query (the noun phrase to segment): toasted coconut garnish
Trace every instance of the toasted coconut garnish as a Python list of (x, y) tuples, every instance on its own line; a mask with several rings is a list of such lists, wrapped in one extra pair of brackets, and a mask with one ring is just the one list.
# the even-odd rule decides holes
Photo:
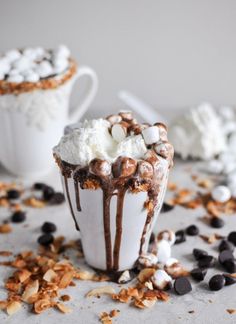
[(209, 244), (215, 243), (216, 241), (221, 239), (224, 238), (224, 237), (216, 233), (214, 233), (208, 236), (209, 235), (199, 235), (199, 238), (200, 236), (203, 240)]
[(32, 273), (26, 269), (21, 269), (23, 270), (19, 270), (16, 274), (16, 275), (21, 283), (22, 283), (28, 279), (28, 277), (29, 279)]
[(37, 300), (34, 304), (34, 309), (35, 313), (39, 314), (49, 308), (53, 306), (49, 299), (45, 298), (46, 299), (41, 299)]
[(68, 301), (72, 298), (68, 295), (63, 295), (59, 298), (64, 302)]
[(235, 314), (236, 313), (236, 309), (227, 309), (226, 311), (230, 314)]
[(56, 305), (55, 305), (58, 309), (59, 310), (63, 313), (68, 313), (72, 312), (72, 309), (62, 303), (56, 303)]
[(0, 251), (0, 256), (6, 256), (4, 257), (11, 256), (13, 253), (11, 251)]
[(29, 302), (31, 297), (36, 294), (38, 293), (39, 287), (39, 282), (40, 281), (36, 280), (32, 282), (27, 285), (24, 291), (22, 296), (22, 300), (26, 302)]
[(1, 224), (0, 227), (0, 234), (6, 234), (12, 232), (12, 228), (10, 224), (8, 223), (4, 224)]
[(22, 306), (20, 302), (18, 301), (12, 301), (8, 303), (6, 307), (7, 314), (10, 315), (14, 314), (15, 313), (20, 310), (21, 306)]
[(54, 278), (57, 278), (57, 275), (55, 271), (51, 269), (48, 269), (50, 270), (46, 270), (48, 271), (44, 274), (43, 279), (48, 282), (52, 282), (56, 279)]
[(150, 212), (153, 211), (154, 205), (152, 200), (149, 199), (145, 201), (144, 204), (144, 209), (148, 209), (146, 210)]
[(24, 203), (25, 205), (30, 207), (37, 208), (42, 208), (46, 206), (46, 203), (43, 201), (34, 197), (30, 197), (26, 199), (25, 198)]
[(97, 288), (96, 288), (89, 291), (86, 295), (86, 297), (99, 296), (103, 294), (105, 294), (112, 295), (116, 293), (115, 289), (111, 286), (105, 286)]
[(106, 312), (102, 312), (100, 315), (99, 320), (100, 318), (100, 322), (102, 322), (104, 324), (112, 324), (112, 321), (110, 315)]
[(144, 309), (145, 308), (150, 308), (154, 306), (157, 300), (156, 297), (155, 299), (151, 299), (135, 300), (134, 302), (134, 306), (138, 308)]

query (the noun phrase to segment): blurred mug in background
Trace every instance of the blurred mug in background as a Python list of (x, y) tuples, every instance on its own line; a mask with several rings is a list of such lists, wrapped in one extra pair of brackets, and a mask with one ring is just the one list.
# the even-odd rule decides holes
[[(40, 47), (34, 48), (27, 48), (20, 50), (11, 50), (0, 57), (0, 161), (5, 168), (12, 173), (19, 176), (31, 177), (35, 177), (48, 173), (53, 165), (52, 148), (62, 135), (65, 125), (69, 123), (75, 123), (81, 118), (93, 100), (98, 88), (98, 81), (96, 73), (90, 67), (84, 66), (77, 67), (76, 62), (71, 58), (69, 49), (66, 46), (62, 45), (54, 50), (46, 50)], [(81, 103), (74, 110), (69, 110), (70, 95), (75, 82), (82, 76), (88, 76), (90, 79), (90, 86)]]

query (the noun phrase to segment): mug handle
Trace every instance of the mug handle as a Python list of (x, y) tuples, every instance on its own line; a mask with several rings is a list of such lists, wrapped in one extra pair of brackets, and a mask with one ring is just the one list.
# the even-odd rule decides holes
[(74, 123), (78, 121), (84, 114), (85, 113), (92, 102), (97, 92), (98, 88), (98, 78), (96, 72), (91, 68), (87, 66), (80, 66), (78, 69), (74, 79), (74, 82), (78, 81), (78, 79), (84, 76), (86, 76), (90, 78), (90, 84), (85, 94), (85, 96), (79, 104), (69, 112), (69, 123)]

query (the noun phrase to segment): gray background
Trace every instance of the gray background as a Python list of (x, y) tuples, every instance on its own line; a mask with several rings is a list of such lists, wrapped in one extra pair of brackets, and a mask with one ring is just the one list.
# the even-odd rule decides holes
[(236, 36), (236, 0), (185, 0), (181, 1), (159, 0), (116, 0), (42, 0), (38, 1), (26, 0), (0, 0), (0, 52), (15, 47), (39, 45), (50, 47), (56, 46), (60, 42), (68, 45), (79, 62), (89, 64), (98, 72), (101, 87), (94, 103), (94, 107), (106, 107), (119, 105), (116, 95), (117, 91), (122, 88), (129, 89), (156, 107), (180, 107), (195, 104), (205, 100), (209, 100), (216, 104), (234, 104), (236, 100)]

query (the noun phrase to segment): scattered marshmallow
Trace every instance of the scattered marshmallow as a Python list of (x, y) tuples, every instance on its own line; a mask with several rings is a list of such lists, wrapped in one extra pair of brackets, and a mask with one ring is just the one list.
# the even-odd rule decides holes
[(160, 138), (159, 134), (159, 130), (157, 126), (153, 126), (146, 128), (142, 130), (142, 134), (145, 142), (147, 145), (150, 145), (158, 142)]
[(156, 270), (156, 271), (152, 277), (151, 276), (151, 280), (152, 282), (154, 287), (161, 290), (166, 290), (171, 288), (172, 284), (172, 278), (165, 272), (167, 271), (162, 270), (158, 269), (160, 270)]
[(111, 132), (112, 136), (117, 143), (118, 141), (118, 143), (122, 141), (126, 138), (127, 132), (127, 127), (125, 127), (125, 125), (121, 123), (117, 124), (114, 124), (111, 129)]
[(171, 257), (171, 247), (169, 242), (165, 240), (162, 240), (157, 242), (155, 247), (156, 251), (157, 259), (158, 257), (158, 262), (161, 263), (165, 264), (167, 260)]
[(218, 202), (224, 203), (228, 201), (231, 197), (231, 193), (229, 188), (225, 186), (221, 185), (219, 185), (214, 188), (211, 193), (213, 199)]
[(139, 257), (138, 261), (140, 264), (146, 267), (151, 267), (157, 264), (158, 260), (157, 256), (155, 254), (151, 253), (144, 253)]
[(121, 275), (118, 280), (118, 283), (122, 284), (126, 283), (131, 280), (130, 272), (127, 270), (125, 270)]
[(19, 83), (23, 82), (24, 81), (24, 77), (22, 75), (18, 74), (14, 75), (9, 75), (7, 79), (8, 82)]
[(174, 258), (169, 258), (164, 266), (164, 269), (168, 274), (169, 275), (173, 278), (178, 278), (176, 277), (184, 276), (188, 274), (188, 271), (185, 269), (183, 267), (178, 260)]
[(175, 233), (171, 230), (166, 230), (162, 231), (158, 234), (157, 239), (158, 241), (165, 240), (170, 244), (170, 246), (174, 245), (176, 238)]

